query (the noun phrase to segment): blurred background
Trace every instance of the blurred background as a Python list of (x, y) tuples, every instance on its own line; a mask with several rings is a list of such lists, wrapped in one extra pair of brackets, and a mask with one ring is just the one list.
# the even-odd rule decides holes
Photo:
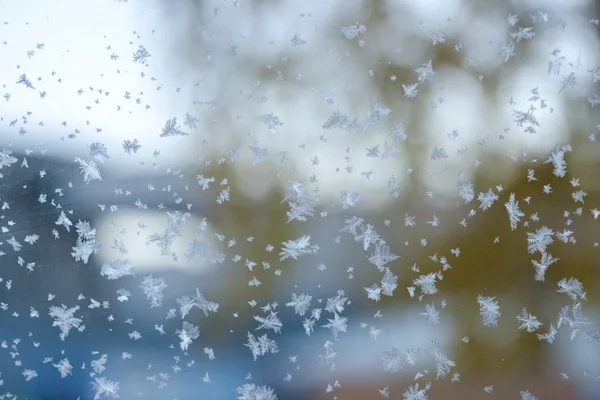
[[(596, 141), (600, 44), (596, 1), (354, 1), (205, 1), (13, 0), (0, 4), (0, 111), (1, 221), (0, 358), (0, 398), (57, 399), (93, 399), (95, 377), (119, 382), (119, 397), (155, 399), (235, 399), (237, 387), (252, 383), (271, 387), (280, 399), (399, 399), (417, 382), (431, 399), (517, 398), (525, 390), (541, 399), (600, 399), (600, 348), (592, 324), (571, 341), (572, 324), (563, 324), (552, 344), (537, 337), (557, 325), (558, 311), (574, 302), (556, 289), (560, 279), (576, 277), (588, 294), (582, 310), (590, 323), (598, 320), (598, 235), (599, 147)], [(342, 230), (353, 217), (361, 217), (397, 257), (381, 254), (398, 286), (393, 295), (369, 298), (365, 289), (381, 284), (385, 272), (371, 261), (376, 241), (367, 246)], [(527, 234), (543, 226), (559, 232), (570, 230), (575, 239), (566, 244), (557, 239), (547, 249), (558, 261), (547, 268), (544, 283), (535, 279), (537, 254), (528, 253)], [(183, 352), (178, 336), (183, 322), (178, 299), (197, 293), (220, 306), (217, 312), (191, 311), (184, 320), (199, 326), (200, 336)], [(73, 258), (77, 221), (90, 221), (100, 248), (93, 248), (87, 262)], [(72, 329), (64, 342), (49, 313), (49, 306), (75, 307), (85, 329)], [(308, 234), (318, 253), (280, 261), (282, 243)], [(495, 296), (502, 312), (496, 328), (482, 326), (477, 296)], [(347, 318), (347, 330), (333, 336), (327, 300), (340, 296), (350, 299), (338, 316)], [(277, 340), (278, 352), (255, 359), (247, 346), (248, 333)], [(160, 307), (154, 307), (139, 286), (149, 274), (167, 283)], [(430, 354), (432, 340), (456, 364), (445, 379), (436, 379), (435, 357)], [(386, 353), (421, 348), (414, 366), (402, 357), (403, 369), (385, 368)], [(104, 265), (127, 259), (134, 272), (111, 281), (101, 274)], [(504, 204), (514, 192), (524, 214), (518, 227), (512, 231)], [(535, 334), (520, 330), (518, 316), (524, 307), (544, 324)], [(436, 272), (438, 292), (422, 297), (414, 279)], [(566, 176), (557, 176), (548, 158), (555, 149), (565, 149)], [(283, 324), (280, 333), (256, 329), (272, 309)], [(292, 294), (313, 296), (306, 316), (295, 315)], [(323, 314), (309, 337), (302, 324), (319, 307)], [(481, 209), (478, 195), (492, 190), (498, 198), (488, 210)], [(306, 202), (312, 204), (299, 220), (288, 216), (289, 209)], [(67, 357), (73, 374), (62, 379), (55, 365)], [(437, 324), (422, 315), (432, 302), (439, 313)], [(58, 221), (62, 211), (73, 222), (69, 232)], [(106, 354), (105, 370), (91, 363)], [(587, 194), (581, 202), (572, 195), (580, 189)], [(24, 238), (36, 234), (40, 237), (30, 245)], [(28, 369), (38, 375), (26, 382)], [(193, 242), (198, 255), (189, 257)]]

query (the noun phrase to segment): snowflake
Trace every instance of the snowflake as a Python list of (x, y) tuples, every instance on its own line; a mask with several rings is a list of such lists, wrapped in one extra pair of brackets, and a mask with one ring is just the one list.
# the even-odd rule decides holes
[(184, 136), (189, 134), (183, 131), (182, 131), (180, 126), (177, 121), (177, 120), (176, 116), (172, 118), (167, 120), (164, 127), (163, 126), (162, 132), (159, 137), (180, 136)]
[(181, 330), (177, 330), (176, 333), (180, 340), (180, 347), (182, 351), (187, 351), (188, 348), (192, 341), (198, 338), (200, 332), (199, 327), (188, 322), (184, 320)]
[(539, 329), (543, 324), (538, 321), (537, 317), (528, 312), (524, 307), (520, 316), (517, 316), (517, 318), (521, 324), (520, 323), (519, 329), (525, 330), (528, 332), (533, 332)]
[(316, 254), (319, 250), (319, 246), (310, 244), (310, 236), (306, 235), (298, 238), (299, 239), (286, 241), (282, 243), (283, 245), (282, 250), (279, 254), (280, 258), (280, 262), (290, 258), (297, 260), (301, 256), (309, 254)]
[(235, 389), (238, 395), (237, 400), (277, 400), (278, 398), (275, 394), (273, 389), (269, 387), (265, 386), (258, 386), (254, 384), (245, 384), (242, 386)]
[(269, 353), (274, 354), (278, 352), (278, 347), (275, 341), (268, 338), (266, 334), (258, 338), (248, 332), (247, 336), (248, 342), (244, 345), (252, 350), (251, 351), (255, 362), (259, 356), (263, 356)]
[(117, 398), (120, 396), (118, 395), (119, 389), (119, 382), (112, 381), (107, 379), (103, 377), (95, 377), (93, 383), (92, 381), (93, 388), (95, 392), (94, 400), (99, 400), (102, 396), (106, 397)]
[(296, 295), (295, 293), (292, 293), (292, 301), (285, 304), (288, 307), (293, 307), (296, 315), (304, 316), (310, 306), (310, 303), (312, 299), (312, 296), (305, 294)]
[(74, 317), (74, 315), (79, 309), (79, 305), (68, 309), (64, 304), (59, 307), (57, 306), (51, 306), (49, 314), (54, 320), (52, 327), (59, 327), (61, 332), (60, 337), (63, 342), (67, 336), (72, 328), (79, 328), (83, 320), (79, 318)]
[(139, 63), (143, 65), (147, 65), (148, 58), (150, 58), (151, 54), (147, 51), (145, 47), (141, 45), (139, 45), (139, 46), (135, 53), (133, 53), (133, 61), (137, 63)]
[(144, 292), (144, 293), (151, 302), (151, 307), (159, 307), (162, 305), (162, 301), (164, 297), (163, 290), (168, 287), (163, 278), (153, 278), (152, 274), (151, 274), (144, 277), (142, 282), (140, 286)]
[(72, 372), (73, 366), (72, 366), (67, 358), (60, 360), (58, 364), (53, 364), (53, 365), (59, 372), (61, 376), (61, 378), (64, 378), (72, 374)]
[(341, 28), (341, 31), (346, 38), (349, 39), (353, 39), (359, 36), (360, 34), (364, 34), (367, 30), (366, 26), (362, 25), (357, 22), (355, 25), (353, 25)]
[(511, 192), (508, 203), (505, 203), (505, 207), (508, 213), (510, 222), (511, 230), (515, 230), (520, 222), (520, 218), (524, 217), (526, 215), (519, 209), (519, 202), (515, 200), (515, 194)]
[(85, 184), (89, 184), (92, 180), (102, 180), (97, 164), (92, 160), (87, 161), (78, 157), (74, 159), (80, 166), (80, 171), (84, 176), (84, 180)]
[(124, 276), (130, 275), (134, 276), (133, 270), (133, 266), (129, 260), (116, 259), (112, 261), (105, 262), (102, 266), (101, 271), (101, 275), (107, 277), (108, 280), (113, 280), (118, 279)]
[(392, 373), (400, 371), (403, 367), (402, 359), (402, 354), (397, 348), (392, 348), (391, 350), (384, 352), (382, 359), (383, 364), (383, 368), (385, 372), (392, 372)]
[(493, 327), (497, 326), (497, 319), (501, 316), (500, 312), (500, 308), (497, 301), (495, 301), (495, 297), (486, 297), (480, 295), (477, 299), (478, 304), (479, 302), (481, 316), (483, 325), (489, 327)]

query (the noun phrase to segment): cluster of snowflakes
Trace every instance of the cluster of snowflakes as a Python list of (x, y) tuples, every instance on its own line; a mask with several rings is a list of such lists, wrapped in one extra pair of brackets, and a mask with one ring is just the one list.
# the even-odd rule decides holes
[[(53, 193), (36, 193), (37, 201), (44, 212), (53, 216), (55, 226), (48, 232), (38, 230), (23, 234), (18, 228), (17, 214), (10, 213), (20, 205), (2, 201), (2, 233), (7, 236), (0, 252), (6, 269), (15, 262), (32, 274), (37, 274), (36, 265), (19, 254), (25, 246), (34, 246), (43, 235), (56, 239), (74, 229), (77, 235), (71, 254), (75, 261), (86, 265), (103, 249), (90, 222), (78, 219), (76, 210), (64, 210), (59, 203), (65, 189), (57, 188)], [(350, 328), (344, 312), (351, 300), (341, 288), (323, 303), (308, 293), (291, 293), (284, 303), (300, 317), (305, 334), (309, 336), (318, 328), (331, 330), (331, 340), (324, 343), (322, 353), (312, 361), (334, 371), (336, 367), (335, 341)], [(582, 334), (589, 343), (600, 339), (583, 312), (586, 294), (579, 279), (567, 276), (555, 284), (557, 292), (567, 295), (573, 302), (560, 310), (556, 321), (542, 322), (526, 308), (516, 318), (517, 328), (536, 335), (538, 339), (552, 344), (560, 328), (570, 329), (571, 340)], [(396, 273), (399, 258), (368, 220), (355, 216), (346, 220), (340, 231), (351, 236), (365, 251), (368, 260), (381, 274), (380, 282), (364, 288), (366, 298), (377, 303), (384, 296), (393, 296), (400, 283)], [(532, 257), (532, 279), (543, 282), (548, 269), (559, 260), (547, 251), (552, 242), (576, 243), (575, 233), (567, 228), (555, 230), (545, 226), (528, 228), (540, 220), (535, 212), (528, 217), (522, 208), (531, 198), (520, 199), (516, 193), (509, 193), (504, 204), (510, 229), (529, 228), (525, 238)], [(0, 308), (15, 318), (28, 311), (31, 318), (49, 317), (61, 340), (66, 341), (74, 330), (84, 332), (86, 327), (82, 309), (111, 309), (109, 300), (99, 301), (81, 295), (66, 305), (56, 301), (56, 294), (48, 294), (48, 308), (22, 310), (11, 307), (11, 289), (16, 282), (0, 279), (6, 288)], [(219, 311), (219, 303), (208, 300), (197, 290), (176, 299), (182, 323), (168, 331), (162, 322), (145, 335), (172, 335), (178, 338), (182, 357), (186, 357), (188, 367), (192, 367), (196, 348), (189, 347), (201, 337), (200, 327), (184, 320), (195, 307), (208, 316)], [(456, 363), (433, 341), (429, 346), (403, 349), (391, 348), (381, 355), (382, 371), (394, 373), (424, 357), (432, 360), (437, 368), (433, 380), (449, 377), (454, 382), (461, 380)], [(259, 308), (263, 311), (254, 316), (259, 333), (247, 332), (245, 346), (253, 360), (279, 353), (276, 337), (283, 329), (275, 300)], [(162, 308), (168, 281), (152, 275), (135, 276), (135, 265), (126, 258), (117, 258), (103, 263), (98, 274), (109, 280), (136, 279), (151, 308)], [(509, 15), (506, 20), (512, 29), (507, 44), (499, 48), (498, 57), (508, 64), (514, 56), (520, 42), (533, 40), (538, 32), (561, 28), (561, 23), (541, 11), (525, 16)], [(76, 128), (60, 141), (85, 140), (89, 151), (73, 159), (85, 186), (103, 179), (102, 167), (110, 161), (109, 147), (101, 142), (101, 127), (94, 129), (98, 135), (86, 135)], [(288, 203), (287, 222), (305, 222), (317, 214), (327, 218), (327, 210), (318, 211), (320, 201), (318, 189), (313, 194), (304, 182), (285, 179), (286, 191), (282, 203)], [(192, 215), (194, 200), (179, 192), (173, 202), (187, 204), (188, 211), (166, 211), (168, 226), (165, 231), (147, 234), (147, 246), (156, 246), (161, 255), (179, 259), (172, 246)], [(336, 110), (317, 130), (319, 135), (334, 130), (354, 131), (379, 129), (388, 124), (387, 117), (392, 110), (377, 100), (371, 104), (371, 112), (363, 122)], [(442, 266), (436, 271), (422, 274), (416, 263), (411, 270), (418, 275), (406, 287), (409, 296), (423, 302), (426, 297), (438, 293), (438, 286), (453, 262), (460, 263), (461, 249), (454, 248), (448, 257), (435, 254), (429, 258)], [(213, 264), (239, 263), (243, 258), (239, 255), (229, 256), (207, 240), (208, 222), (204, 219), (183, 256), (189, 259), (200, 259)], [(18, 65), (12, 81), (3, 82), (4, 102), (28, 95), (23, 91), (36, 91), (41, 99), (51, 99), (52, 91), (45, 77), (29, 77), (26, 66)], [(279, 247), (279, 257), (282, 267), (273, 271), (277, 277), (302, 257), (320, 254), (320, 247), (307, 234), (265, 248), (269, 254)], [(457, 185), (457, 196), (467, 204), (479, 202), (459, 224), (465, 227), (477, 213), (498, 206), (503, 189), (501, 185), (477, 194), (472, 182), (460, 180)], [(89, 362), (91, 382), (96, 398), (118, 397), (121, 383), (104, 376), (108, 355), (93, 351)], [(536, 134), (541, 128), (537, 116), (541, 112), (554, 112), (534, 87), (527, 108), (514, 111), (514, 123), (527, 134)], [(172, 117), (155, 134), (163, 138), (193, 135), (198, 128), (199, 118), (187, 112), (182, 118)], [(215, 187), (213, 201), (220, 205), (230, 201), (233, 195), (227, 179), (199, 175), (188, 185), (199, 185), (207, 194)], [(478, 304), (483, 327), (496, 327), (503, 309), (495, 297), (481, 294), (472, 300)], [(403, 95), (410, 99), (417, 97), (423, 85), (435, 80), (434, 64), (430, 58), (416, 69), (417, 81), (402, 84)], [(278, 397), (271, 387), (246, 382), (231, 393), (241, 400), (274, 400)], [(20, 136), (28, 136), (28, 126), (35, 118), (35, 110), (12, 116), (1, 115), (3, 132), (15, 132)], [(0, 171), (29, 167), (27, 157), (36, 152), (31, 149), (20, 155), (5, 147), (0, 153)], [(568, 173), (565, 155), (572, 150), (567, 143), (556, 147), (544, 162), (551, 165), (556, 178), (566, 178)], [(578, 208), (571, 214), (599, 219), (600, 209), (583, 209), (586, 193), (576, 177), (571, 177), (572, 197)], [(427, 400), (431, 383), (426, 372), (418, 372), (416, 383), (401, 394), (405, 400)], [(2, 340), (1, 347), (9, 350), (16, 367), (21, 368), (25, 382), (39, 377), (36, 370), (27, 368), (19, 358), (20, 338)], [(264, 162), (274, 149), (284, 163), (288, 152), (257, 143), (248, 149), (255, 165)], [(447, 300), (424, 305), (422, 315), (428, 324), (438, 324)], [(130, 42), (133, 51), (128, 55), (133, 65), (146, 66), (152, 59), (145, 45)], [(358, 23), (341, 28), (340, 34), (351, 40), (357, 39), (360, 49), (368, 44), (361, 39), (368, 27)], [(61, 360), (45, 357), (42, 362), (53, 364), (60, 378), (69, 378), (74, 367), (66, 354)], [(386, 141), (383, 145), (366, 149), (366, 156), (375, 159), (394, 157), (399, 150)], [(350, 211), (362, 201), (360, 192), (341, 190), (339, 208)], [(145, 145), (141, 138), (125, 138), (120, 150), (134, 158)], [(557, 48), (550, 54), (547, 74), (560, 75), (565, 58)], [(278, 116), (270, 114), (254, 116), (275, 135), (284, 124)], [(402, 122), (396, 121), (389, 128), (391, 140), (402, 142), (410, 137)], [(132, 193), (126, 189), (115, 189), (114, 196), (141, 196), (130, 205), (141, 210), (148, 209), (140, 193)], [(96, 104), (114, 94), (102, 89), (90, 87), (72, 95), (97, 94)], [(220, 164), (237, 162), (244, 150), (233, 149), (216, 160)], [(151, 113), (151, 105), (143, 105), (143, 95), (124, 92), (124, 101), (133, 102)], [(430, 162), (450, 158), (442, 146), (433, 146)], [(390, 197), (398, 198), (400, 189), (397, 177), (391, 176), (388, 183)], [(562, 90), (569, 91), (577, 85), (573, 72), (562, 78)], [(116, 291), (115, 300), (122, 304), (136, 294), (122, 288)], [(446, 44), (446, 36), (440, 31), (429, 34), (432, 46)], [(188, 179), (176, 165), (166, 169), (168, 175), (184, 181)], [(167, 373), (147, 377), (161, 387), (168, 385)], [(122, 241), (115, 239), (111, 247), (125, 257), (129, 253)], [(401, 222), (408, 228), (417, 226), (417, 217), (406, 214)], [(382, 330), (364, 323), (359, 328), (368, 328), (370, 337), (375, 341)], [(292, 46), (310, 46), (299, 33), (290, 39)], [(587, 97), (590, 108), (600, 104), (600, 95), (591, 92)], [(42, 42), (26, 54), (30, 60), (36, 52), (49, 51)], [(101, 211), (119, 212), (118, 205), (97, 204)], [(233, 248), (236, 239), (217, 234), (218, 240)], [(335, 392), (344, 382), (336, 381), (327, 385), (325, 392)], [(442, 226), (444, 222), (435, 215), (426, 223), (434, 227)], [(600, 67), (590, 70), (592, 82), (600, 81)], [(524, 389), (520, 394), (523, 400), (535, 400), (535, 395)], [(255, 275), (248, 279), (248, 286), (257, 287), (262, 283)], [(321, 94), (326, 104), (334, 104), (335, 94)], [(215, 359), (215, 351), (203, 346), (203, 353), (211, 360)], [(172, 320), (177, 316), (177, 308), (170, 308), (165, 319)], [(142, 334), (134, 329), (128, 336), (135, 341), (142, 339)], [(383, 398), (393, 396), (386, 386), (378, 391)], [(179, 355), (172, 370), (177, 374), (182, 368)], [(257, 263), (246, 259), (245, 265), (251, 273)], [(134, 350), (122, 353), (123, 361), (134, 357)], [(49, 75), (56, 85), (62, 83), (55, 71)], [(5, 392), (0, 399), (17, 399), (16, 394)], [(447, 137), (453, 142), (460, 134), (455, 129)], [(116, 62), (120, 57), (109, 48), (109, 57)], [(528, 181), (537, 181), (533, 168), (528, 174)], [(542, 189), (545, 194), (553, 193), (549, 182)], [(4, 182), (1, 187), (18, 186), (19, 182)], [(209, 372), (205, 372), (202, 382), (211, 383)], [(155, 150), (153, 154), (159, 166), (160, 151)], [(453, 50), (460, 52), (464, 45), (456, 43)], [(46, 170), (34, 171), (43, 180)], [(87, 190), (77, 188), (69, 181), (68, 190)], [(258, 303), (249, 299), (248, 305), (253, 309)], [(272, 267), (268, 262), (262, 262), (265, 271)], [(296, 363), (299, 356), (291, 356), (288, 361)], [(349, 162), (345, 170), (350, 174), (353, 167)], [(320, 165), (316, 155), (312, 160), (313, 165)], [(288, 373), (284, 380), (289, 383), (293, 376)], [(11, 46), (8, 37), (1, 46)], [(374, 171), (363, 171), (368, 179)], [(427, 239), (421, 239), (420, 245), (427, 246)], [(142, 71), (141, 79), (157, 79), (147, 77)], [(482, 389), (489, 394), (493, 386)], [(148, 193), (156, 190), (150, 183)], [(43, 156), (44, 148), (40, 145), (39, 153)], [(313, 175), (310, 184), (318, 182)], [(375, 318), (383, 318), (378, 310)], [(235, 56), (236, 48), (228, 52)], [(588, 140), (595, 142), (593, 133)], [(146, 225), (139, 223), (142, 232)], [(119, 104), (115, 112), (122, 112)]]

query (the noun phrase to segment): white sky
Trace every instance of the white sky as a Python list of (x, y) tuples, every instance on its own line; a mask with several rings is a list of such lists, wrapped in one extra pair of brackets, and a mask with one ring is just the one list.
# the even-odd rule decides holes
[[(9, 25), (0, 25), (0, 39), (8, 41), (7, 45), (0, 45), (0, 82), (8, 85), (5, 91), (11, 94), (11, 101), (2, 101), (2, 116), (9, 120), (19, 117), (26, 111), (34, 112), (27, 127), (28, 133), (20, 137), (14, 127), (8, 137), (3, 130), (1, 141), (4, 146), (10, 140), (14, 149), (35, 148), (38, 143), (43, 143), (49, 154), (70, 158), (81, 155), (92, 141), (100, 141), (107, 145), (112, 160), (105, 168), (114, 168), (125, 174), (124, 165), (136, 164), (141, 160), (149, 160), (154, 149), (160, 149), (163, 163), (185, 161), (181, 143), (191, 138), (159, 138), (161, 129), (167, 119), (174, 116), (183, 117), (180, 106), (182, 96), (167, 96), (155, 88), (162, 82), (174, 93), (173, 83), (161, 67), (160, 54), (164, 52), (160, 36), (151, 37), (151, 27), (157, 23), (150, 1), (145, 8), (140, 2), (123, 3), (101, 0), (80, 1), (70, 0), (45, 1), (41, 0), (12, 1), (10, 11), (2, 15)], [(152, 55), (149, 69), (132, 62), (132, 55), (139, 44), (144, 45)], [(121, 147), (122, 140), (138, 139), (143, 147), (136, 157), (126, 156)], [(14, 84), (23, 72), (38, 90), (33, 90)], [(78, 139), (61, 141), (60, 137), (68, 135), (76, 129), (82, 132)], [(136, 106), (134, 100), (143, 90), (142, 103)], [(125, 91), (131, 92), (132, 99), (127, 102), (124, 98)], [(109, 97), (98, 93), (98, 89), (111, 92)], [(47, 91), (47, 97), (42, 100), (37, 92)], [(38, 42), (46, 45), (42, 51), (35, 48)], [(26, 53), (35, 49), (35, 54), (29, 60)], [(149, 76), (161, 77), (158, 82), (151, 82)], [(115, 61), (110, 56), (113, 52), (121, 57)], [(78, 97), (77, 92), (82, 87), (86, 93)], [(152, 105), (152, 110), (144, 110), (145, 103)], [(133, 34), (134, 29), (142, 38), (138, 40)], [(142, 71), (149, 77), (143, 79), (139, 78)], [(45, 127), (38, 127), (38, 121), (44, 121)], [(60, 126), (63, 120), (68, 122), (66, 127)], [(138, 165), (128, 171), (141, 170)], [(121, 105), (123, 109), (117, 113), (117, 105)], [(56, 71), (56, 76), (51, 76), (51, 71)], [(98, 134), (95, 128), (103, 128)], [(55, 82), (60, 77), (63, 83)], [(85, 109), (89, 104), (93, 110)], [(43, 77), (39, 83), (36, 77)], [(97, 98), (101, 104), (94, 103)]]

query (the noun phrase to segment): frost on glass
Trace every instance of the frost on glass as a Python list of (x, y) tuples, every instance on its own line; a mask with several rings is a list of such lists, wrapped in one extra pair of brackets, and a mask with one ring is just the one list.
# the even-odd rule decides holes
[(600, 21), (594, 1), (405, 1), (85, 0), (5, 0), (0, 7), (0, 400), (33, 399), (378, 399), (426, 400), (440, 398), (600, 399), (599, 281), (600, 157)]

